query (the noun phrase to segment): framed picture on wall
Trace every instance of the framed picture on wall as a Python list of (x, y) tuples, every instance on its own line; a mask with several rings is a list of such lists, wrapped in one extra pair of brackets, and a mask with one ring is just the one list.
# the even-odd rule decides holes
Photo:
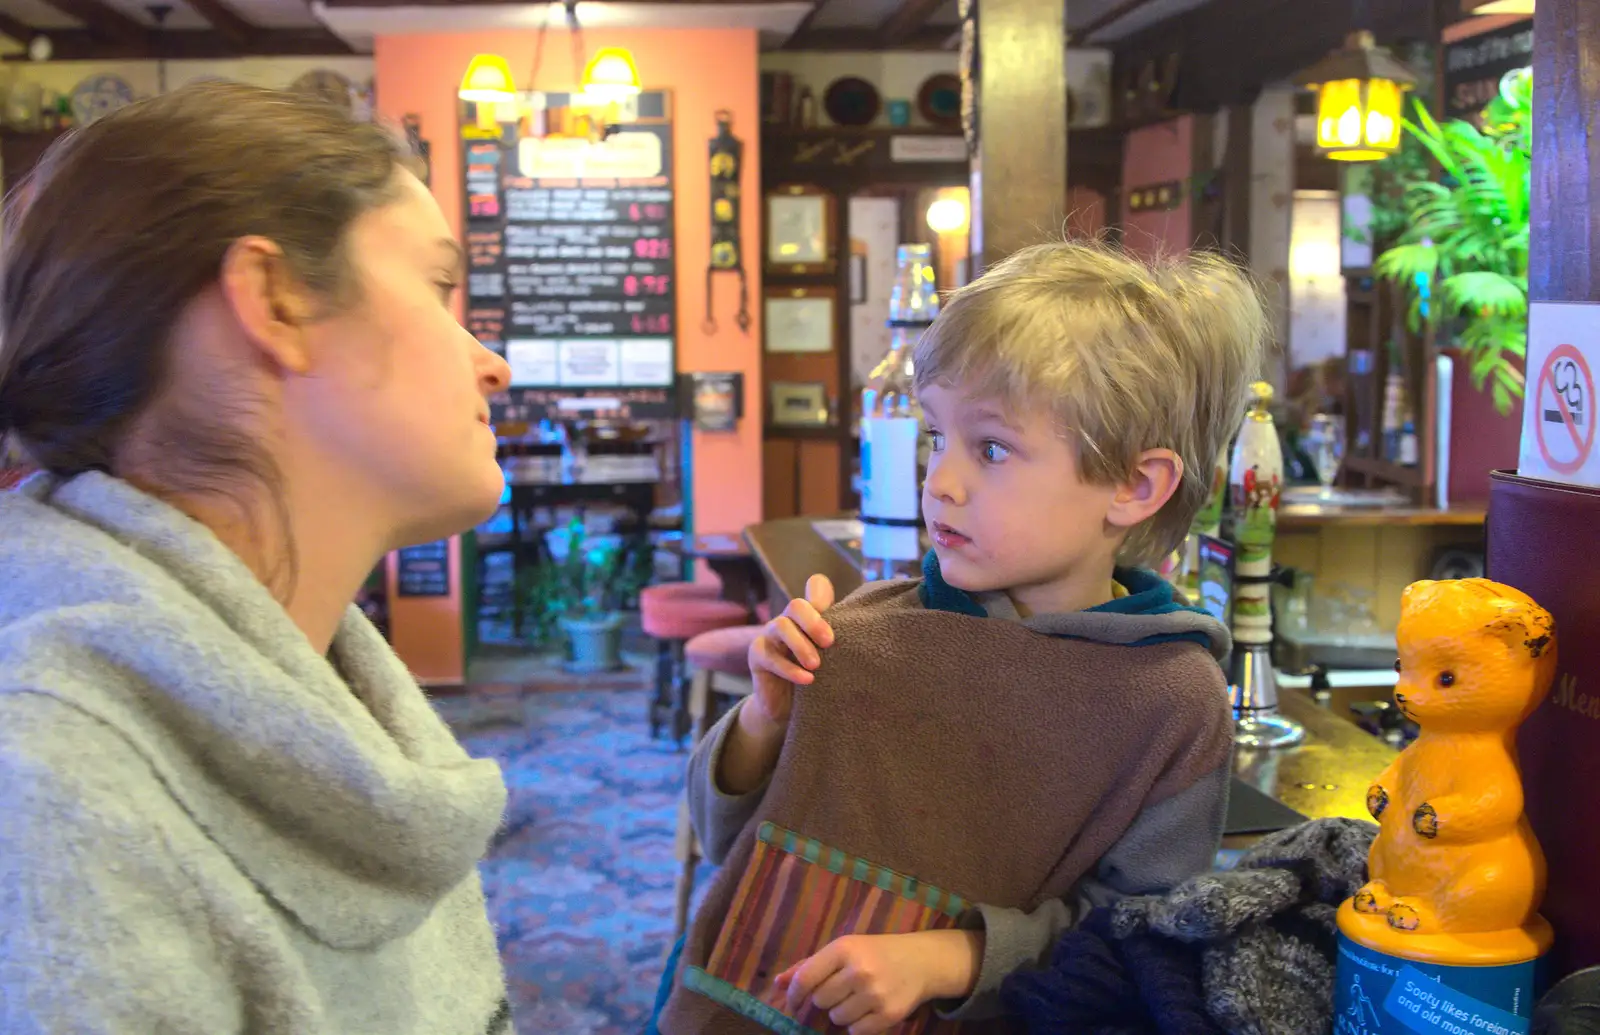
[(837, 337), (836, 306), (836, 289), (828, 287), (767, 288), (764, 301), (763, 324), (767, 351), (773, 353), (828, 353), (834, 351)]
[(765, 228), (766, 240), (766, 266), (771, 270), (790, 273), (831, 272), (835, 265), (836, 243), (833, 238), (834, 200), (831, 194), (812, 186), (792, 185), (775, 189), (767, 195)]
[(830, 419), (826, 388), (822, 382), (773, 382), (770, 388), (770, 423), (779, 426), (823, 426), (828, 424)]

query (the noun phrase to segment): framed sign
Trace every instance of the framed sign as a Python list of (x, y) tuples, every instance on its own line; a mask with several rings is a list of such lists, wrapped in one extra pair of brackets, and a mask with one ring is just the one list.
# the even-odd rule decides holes
[(743, 375), (738, 372), (694, 372), (692, 376), (692, 409), (695, 426), (700, 430), (713, 432), (732, 431), (736, 429), (738, 419), (743, 416)]
[(769, 288), (765, 294), (764, 329), (767, 351), (774, 353), (829, 353), (835, 350), (837, 329), (836, 314), (836, 293), (833, 288), (812, 287), (808, 288)]
[(829, 411), (826, 388), (822, 382), (774, 382), (771, 386), (771, 404), (770, 423), (777, 426), (823, 426), (829, 424)]
[(397, 595), (401, 597), (449, 597), (451, 577), (450, 546), (448, 539), (406, 547), (397, 550)]
[(535, 421), (560, 412), (551, 406), (589, 399), (613, 404), (603, 409), (627, 417), (676, 417), (677, 291), (671, 97), (665, 90), (645, 90), (619, 124), (599, 133), (573, 95), (556, 93), (532, 95), (529, 115), (486, 131), (470, 123), (462, 127), (466, 218), (463, 234), (468, 255), (467, 327), (487, 346), (504, 355), (513, 370), (511, 390), (493, 402), (495, 421)]
[(836, 243), (833, 239), (834, 201), (833, 196), (815, 187), (789, 186), (775, 190), (767, 196), (765, 228), (766, 240), (766, 267), (775, 271), (796, 273), (831, 272), (835, 263)]

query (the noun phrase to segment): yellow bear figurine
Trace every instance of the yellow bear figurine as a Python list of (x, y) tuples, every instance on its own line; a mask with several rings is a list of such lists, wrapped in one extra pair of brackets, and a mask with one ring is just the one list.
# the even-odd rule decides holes
[(1381, 827), (1369, 855), (1369, 882), (1351, 899), (1360, 938), (1375, 947), (1415, 958), (1426, 942), (1449, 942), (1451, 954), (1468, 947), (1485, 962), (1502, 953), (1509, 957), (1527, 953), (1531, 942), (1547, 943), (1548, 925), (1536, 914), (1545, 886), (1545, 860), (1526, 818), (1515, 746), (1516, 730), (1545, 698), (1553, 679), (1557, 660), (1553, 617), (1521, 591), (1483, 579), (1415, 583), (1404, 591), (1398, 634), (1396, 705), (1421, 728), (1419, 736), (1369, 787), (1366, 805)]

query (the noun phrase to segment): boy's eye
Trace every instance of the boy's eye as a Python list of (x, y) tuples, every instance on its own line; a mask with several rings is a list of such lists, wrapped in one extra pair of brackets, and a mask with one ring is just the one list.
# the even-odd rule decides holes
[(992, 441), (986, 441), (982, 447), (982, 457), (986, 463), (997, 464), (1002, 462), (1009, 457), (1010, 453), (1009, 449), (1000, 443)]
[(446, 280), (439, 280), (435, 285), (439, 292), (440, 296), (444, 303), (448, 305), (454, 293), (458, 286), (454, 281)]
[(944, 447), (945, 443), (943, 434), (937, 431), (929, 430), (928, 435), (931, 449), (936, 452), (941, 451)]

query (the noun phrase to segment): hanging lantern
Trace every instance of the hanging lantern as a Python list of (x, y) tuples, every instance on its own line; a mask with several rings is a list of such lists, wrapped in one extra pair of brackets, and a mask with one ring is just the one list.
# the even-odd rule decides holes
[(515, 87), (507, 60), (503, 56), (492, 54), (478, 54), (473, 57), (464, 76), (457, 94), (463, 100), (479, 103), (513, 103), (516, 99)]
[(1385, 48), (1376, 47), (1371, 32), (1362, 31), (1351, 34), (1345, 45), (1297, 77), (1296, 84), (1318, 92), (1316, 138), (1318, 152), (1329, 158), (1346, 161), (1376, 161), (1398, 152), (1401, 142), (1402, 106), (1405, 93), (1417, 84), (1417, 76)]
[(624, 47), (601, 47), (585, 66), (581, 82), (581, 92), (594, 99), (605, 101), (619, 101), (638, 95), (641, 91), (639, 74), (632, 53)]

